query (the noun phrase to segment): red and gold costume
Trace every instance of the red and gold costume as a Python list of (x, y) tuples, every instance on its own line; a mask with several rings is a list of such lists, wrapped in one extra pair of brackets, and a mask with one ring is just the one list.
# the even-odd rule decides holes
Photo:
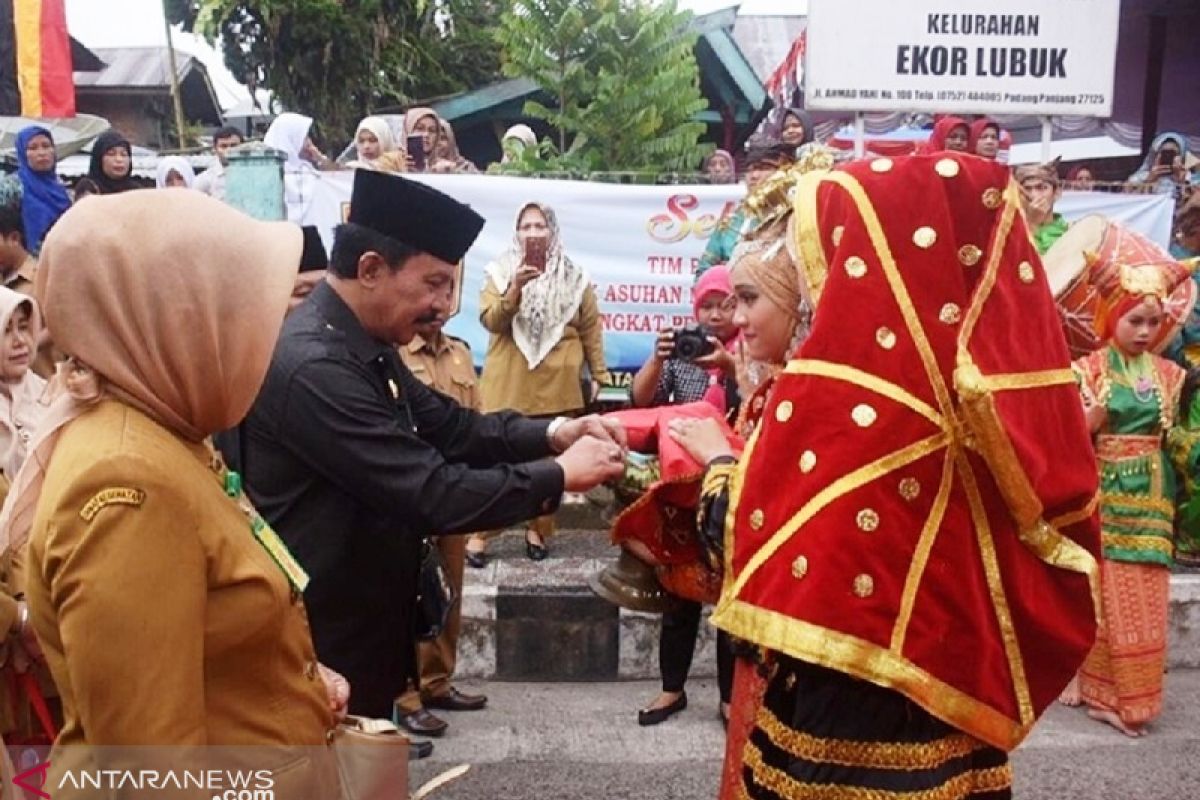
[(1116, 715), (1124, 726), (1136, 728), (1161, 713), (1169, 611), (1169, 568), (1172, 562), (1177, 480), (1165, 447), (1169, 436), (1185, 474), (1194, 473), (1196, 431), (1177, 426), (1185, 371), (1175, 363), (1147, 351), (1134, 356), (1123, 351), (1113, 335), (1120, 319), (1149, 300), (1164, 309), (1179, 286), (1193, 287), (1188, 270), (1158, 246), (1113, 224), (1105, 242), (1118, 242), (1089, 257), (1089, 279), (1098, 296), (1095, 328), (1103, 347), (1074, 363), (1085, 403), (1105, 408), (1104, 421), (1096, 432), (1096, 456), (1101, 489), (1100, 516), (1103, 548), (1101, 624), (1096, 643), (1080, 672), (1080, 696), (1089, 707)]
[[(747, 796), (806, 796), (805, 771), (773, 767), (762, 756), (768, 746), (794, 761), (923, 773), (948, 798), (1007, 791), (1008, 769), (1001, 752), (1017, 746), (1081, 664), (1095, 637), (1098, 537), (1094, 459), (1054, 301), (1019, 211), (1019, 195), (1004, 166), (969, 156), (940, 154), (859, 162), (802, 180), (795, 195), (795, 244), (817, 304), (811, 334), (778, 378), (730, 488), (724, 590), (713, 620), (720, 628), (782, 656), (742, 758)], [(882, 729), (870, 742), (823, 738), (791, 727), (804, 713), (809, 681), (829, 686), (842, 680), (823, 716), (855, 715), (854, 698), (915, 704), (932, 716), (928, 734), (896, 745)], [(852, 775), (812, 796), (857, 797)], [(771, 693), (780, 702), (798, 704), (794, 718), (779, 720)], [(965, 765), (944, 780), (934, 773), (957, 758)]]

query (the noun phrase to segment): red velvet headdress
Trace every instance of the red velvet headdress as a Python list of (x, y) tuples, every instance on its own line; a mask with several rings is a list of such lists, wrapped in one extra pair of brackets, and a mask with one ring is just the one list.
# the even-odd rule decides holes
[(740, 638), (898, 690), (946, 722), (1000, 748), (1014, 748), (1071, 677), (1093, 643), (1099, 533), (1095, 510), (1097, 470), (1054, 300), (1019, 210), (1019, 194), (1003, 165), (970, 156), (943, 154), (855, 163), (802, 181), (796, 194), (797, 244), (806, 268), (828, 271), (810, 337), (780, 376), (732, 486), (725, 588), (713, 621)]

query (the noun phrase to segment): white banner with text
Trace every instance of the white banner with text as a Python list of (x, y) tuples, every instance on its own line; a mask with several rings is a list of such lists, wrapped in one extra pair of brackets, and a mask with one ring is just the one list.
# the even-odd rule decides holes
[[(468, 341), (479, 365), (486, 350), (488, 334), (479, 323), (479, 301), (484, 279), (484, 266), (512, 244), (517, 212), (526, 202), (537, 201), (549, 205), (557, 213), (565, 252), (588, 273), (596, 289), (604, 325), (607, 362), (612, 370), (635, 371), (648, 356), (657, 330), (682, 326), (692, 321), (690, 290), (693, 270), (721, 216), (734, 210), (745, 190), (741, 185), (641, 186), (474, 175), (420, 175), (419, 179), (473, 207), (488, 221), (465, 260), (460, 313), (447, 325), (447, 331)], [(1056, 208), (1070, 220), (1096, 212), (1130, 226), (1166, 247), (1170, 233), (1173, 207), (1170, 196), (1067, 192)], [(345, 219), (351, 195), (352, 172), (324, 173), (304, 223), (317, 225), (328, 248), (332, 244), (334, 227)]]

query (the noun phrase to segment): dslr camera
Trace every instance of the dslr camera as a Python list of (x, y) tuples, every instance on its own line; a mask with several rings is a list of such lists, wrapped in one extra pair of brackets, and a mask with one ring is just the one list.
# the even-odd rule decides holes
[(714, 352), (716, 346), (708, 339), (712, 334), (708, 328), (702, 325), (691, 325), (675, 331), (672, 357), (687, 361), (693, 361)]

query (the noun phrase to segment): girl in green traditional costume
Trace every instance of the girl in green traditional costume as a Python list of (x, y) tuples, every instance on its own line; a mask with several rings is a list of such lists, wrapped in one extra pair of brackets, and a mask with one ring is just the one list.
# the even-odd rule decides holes
[(1078, 686), (1067, 687), (1062, 699), (1067, 704), (1087, 703), (1091, 717), (1109, 724), (1130, 736), (1144, 735), (1144, 725), (1160, 713), (1162, 705), (1162, 678), (1166, 650), (1169, 568), (1172, 564), (1176, 479), (1164, 443), (1175, 436), (1185, 370), (1150, 351), (1163, 325), (1163, 303), (1173, 288), (1188, 277), (1185, 269), (1162, 253), (1144, 254), (1117, 247), (1111, 262), (1092, 264), (1092, 281), (1101, 297), (1096, 320), (1097, 331), (1109, 344), (1074, 363), (1089, 424), (1094, 435), (1099, 472), (1103, 555), (1101, 570), (1102, 614), (1096, 644), (1079, 674)]

